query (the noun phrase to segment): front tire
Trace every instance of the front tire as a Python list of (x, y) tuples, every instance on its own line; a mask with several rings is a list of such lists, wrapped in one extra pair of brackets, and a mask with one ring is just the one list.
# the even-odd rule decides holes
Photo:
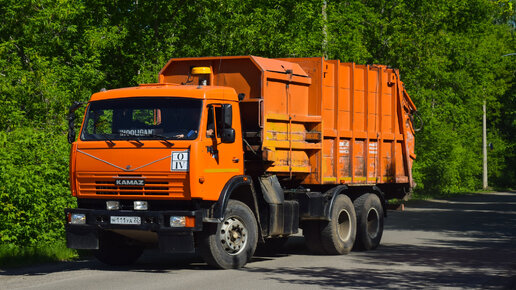
[(338, 255), (348, 254), (351, 250), (355, 241), (356, 233), (356, 215), (353, 204), (348, 196), (341, 194), (336, 197), (333, 206), (331, 213), (331, 220), (322, 228), (321, 235), (321, 241), (325, 251), (327, 254)]
[(252, 212), (246, 204), (236, 200), (229, 200), (225, 213), (223, 221), (217, 224), (211, 224), (206, 227), (205, 231), (200, 234), (200, 246), (199, 250), (201, 255), (208, 264), (214, 267), (225, 269), (235, 269), (243, 267), (252, 257), (257, 247), (258, 228), (256, 220)]
[(380, 243), (383, 234), (384, 220), (384, 211), (378, 195), (367, 193), (354, 200), (354, 205), (357, 216), (357, 233), (356, 248), (362, 250), (371, 250), (377, 248)]

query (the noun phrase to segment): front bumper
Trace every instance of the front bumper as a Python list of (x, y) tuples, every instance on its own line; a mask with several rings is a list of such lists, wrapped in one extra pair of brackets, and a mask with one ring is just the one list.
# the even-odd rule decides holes
[[(123, 210), (116, 210), (110, 211), (106, 210), (86, 209), (77, 208), (79, 209), (65, 209), (65, 217), (68, 222), (68, 215), (76, 213), (85, 214), (86, 218), (86, 224), (71, 224), (67, 222), (65, 226), (67, 242), (67, 247), (75, 249), (99, 249), (99, 237), (102, 231), (109, 230), (127, 230), (147, 232), (153, 232), (157, 233), (159, 246), (162, 251), (169, 252), (176, 252), (191, 253), (195, 251), (194, 242), (194, 232), (202, 231), (203, 217), (203, 210), (185, 211), (172, 210), (170, 211), (145, 211)], [(195, 223), (193, 227), (170, 227), (169, 222), (171, 216), (190, 216), (195, 218)], [(111, 216), (140, 217), (141, 223), (137, 225), (115, 224), (111, 224)]]

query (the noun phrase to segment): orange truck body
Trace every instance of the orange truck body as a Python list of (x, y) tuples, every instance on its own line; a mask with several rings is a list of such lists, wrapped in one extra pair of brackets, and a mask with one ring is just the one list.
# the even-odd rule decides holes
[[(208, 229), (218, 226), (222, 242), (223, 254), (202, 249), (208, 263), (223, 268), (237, 268), (243, 266), (251, 257), (257, 242), (265, 243), (273, 238), (285, 238), (303, 228), (309, 246), (319, 234), (311, 230), (315, 221), (332, 224), (336, 204), (354, 203), (347, 209), (352, 239), (360, 240), (362, 204), (379, 204), (365, 210), (375, 213), (378, 237), (368, 248), (375, 248), (380, 240), (387, 199), (407, 197), (413, 187), (412, 164), (415, 157), (412, 117), (416, 109), (399, 78), (398, 71), (382, 65), (359, 65), (320, 58), (269, 59), (253, 56), (230, 57), (207, 57), (171, 59), (159, 73), (159, 83), (98, 92), (90, 98), (78, 139), (71, 139), (70, 174), (71, 191), (78, 201), (78, 209), (65, 209), (68, 247), (82, 249), (94, 249), (101, 261), (114, 264), (118, 249), (108, 244), (124, 243), (123, 250), (134, 249), (133, 243), (140, 245), (158, 244), (162, 250), (172, 252), (191, 252), (206, 240)], [(237, 202), (245, 204), (257, 226), (257, 235), (244, 243), (248, 257), (242, 258), (234, 237), (251, 233), (253, 228), (248, 218), (231, 217)], [(191, 129), (181, 133), (173, 133), (171, 128), (189, 122)], [(237, 264), (217, 260), (221, 255), (240, 260)], [(232, 236), (224, 235), (228, 223), (239, 231), (233, 231)], [(325, 249), (328, 254), (336, 251)]]
[(381, 65), (359, 65), (320, 58), (269, 59), (251, 56), (239, 57), (216, 57), (173, 59), (160, 71), (159, 83), (180, 83), (187, 79), (191, 66), (206, 66), (212, 68), (212, 84), (233, 87), (238, 94), (243, 93), (245, 97), (240, 104), (241, 112), (245, 117), (242, 121), (244, 133), (250, 136), (254, 133), (260, 137), (260, 148), (254, 148), (262, 151), (266, 172), (301, 180), (303, 184), (369, 184), (402, 183), (412, 185), (411, 162), (415, 159), (414, 146), (414, 131), (410, 117), (411, 112), (416, 110), (395, 70)]

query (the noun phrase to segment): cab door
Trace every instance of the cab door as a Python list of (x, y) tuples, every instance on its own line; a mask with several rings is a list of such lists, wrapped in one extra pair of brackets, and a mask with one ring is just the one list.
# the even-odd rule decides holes
[(204, 109), (205, 119), (205, 128), (201, 129), (202, 146), (200, 155), (203, 164), (199, 164), (198, 172), (203, 180), (201, 188), (201, 192), (203, 199), (212, 200), (218, 200), (220, 193), (228, 181), (234, 176), (243, 174), (243, 156), (242, 141), (239, 123), (240, 119), (237, 111), (234, 105), (229, 103), (208, 103)]

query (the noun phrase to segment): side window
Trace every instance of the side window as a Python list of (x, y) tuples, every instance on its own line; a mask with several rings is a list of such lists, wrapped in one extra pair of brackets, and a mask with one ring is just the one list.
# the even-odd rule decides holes
[[(216, 137), (219, 138), (221, 137), (223, 132), (222, 131), (224, 127), (223, 124), (224, 121), (223, 114), (222, 106), (219, 104), (215, 105), (209, 105), (208, 110), (207, 131), (207, 135), (210, 135), (210, 132), (216, 132)], [(231, 124), (230, 123), (226, 123), (226, 128), (230, 128)]]
[(214, 113), (214, 106), (210, 105), (208, 108), (207, 129), (206, 127), (207, 137), (215, 137), (215, 132), (216, 126), (215, 128)]

